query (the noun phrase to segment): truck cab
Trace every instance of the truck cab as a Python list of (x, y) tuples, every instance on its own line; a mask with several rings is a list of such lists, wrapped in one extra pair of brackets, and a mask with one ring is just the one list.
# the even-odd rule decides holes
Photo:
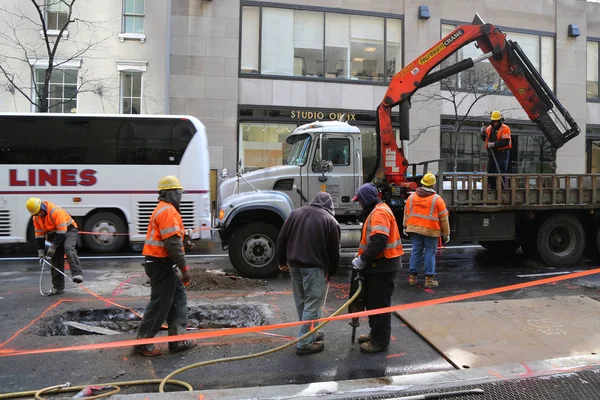
[(228, 250), (231, 261), (235, 268), (246, 276), (261, 277), (272, 275), (278, 271), (275, 248), (280, 228), (293, 209), (309, 204), (316, 192), (327, 192), (332, 196), (336, 219), (341, 222), (355, 221), (361, 211), (359, 204), (351, 201), (358, 187), (363, 183), (361, 133), (359, 129), (344, 122), (334, 121), (316, 122), (299, 126), (286, 139), (287, 147), (284, 165), (266, 168), (225, 179), (218, 188), (217, 207), (218, 215), (215, 222), (223, 248)]

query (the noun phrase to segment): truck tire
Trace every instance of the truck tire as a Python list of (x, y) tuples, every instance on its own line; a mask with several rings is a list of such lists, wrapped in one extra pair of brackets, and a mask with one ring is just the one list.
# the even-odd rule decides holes
[(541, 225), (537, 235), (536, 242), (539, 256), (543, 262), (553, 267), (570, 267), (579, 261), (583, 253), (585, 246), (585, 232), (583, 226), (576, 217), (568, 214), (559, 214), (548, 217)]
[[(93, 252), (102, 253), (108, 253), (115, 252), (124, 247), (128, 240), (127, 230), (127, 226), (124, 220), (117, 214), (110, 212), (98, 212), (85, 220), (83, 232), (96, 232), (99, 234), (83, 234), (83, 241), (85, 246)], [(119, 233), (119, 235), (113, 235), (113, 233)]]
[(279, 229), (273, 225), (262, 222), (255, 222), (242, 226), (233, 233), (229, 246), (229, 258), (235, 268), (242, 274), (247, 277), (254, 278), (261, 278), (276, 275), (279, 270), (276, 255), (276, 244), (279, 233)]
[(512, 240), (508, 240), (506, 241), (480, 241), (478, 242), (483, 248), (492, 253), (497, 254), (511, 254), (515, 252), (520, 246), (516, 241)]

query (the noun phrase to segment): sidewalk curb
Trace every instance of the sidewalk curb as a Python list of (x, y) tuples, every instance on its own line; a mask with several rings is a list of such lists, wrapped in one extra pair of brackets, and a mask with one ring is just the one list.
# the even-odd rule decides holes
[[(600, 355), (589, 355), (560, 358), (469, 369), (364, 379), (340, 381), (318, 382), (309, 384), (206, 390), (201, 390), (190, 392), (152, 393), (111, 396), (116, 400), (148, 400), (169, 398), (175, 400), (194, 399), (213, 400), (235, 400), (239, 399), (250, 400), (283, 400), (319, 398), (325, 400), (347, 399), (352, 397), (384, 395), (393, 393), (401, 396), (405, 393), (495, 382), (563, 374), (570, 374), (585, 370), (600, 370)], [(180, 376), (173, 379), (182, 379)]]

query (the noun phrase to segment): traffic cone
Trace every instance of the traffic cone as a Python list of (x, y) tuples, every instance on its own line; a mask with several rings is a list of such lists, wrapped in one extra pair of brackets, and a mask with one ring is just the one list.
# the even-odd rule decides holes
[(66, 254), (64, 255), (64, 259), (63, 263), (64, 261), (63, 268), (64, 266), (64, 271), (70, 271), (70, 266), (67, 259)]

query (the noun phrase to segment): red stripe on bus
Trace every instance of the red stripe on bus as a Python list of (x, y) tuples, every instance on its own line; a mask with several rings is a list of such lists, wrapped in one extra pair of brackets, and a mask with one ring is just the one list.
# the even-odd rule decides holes
[[(40, 194), (44, 195), (53, 194), (76, 194), (80, 195), (89, 194), (156, 194), (159, 192), (156, 190), (121, 190), (123, 191), (115, 190), (94, 190), (90, 191), (86, 190), (72, 191), (56, 191), (52, 190), (48, 191), (32, 190), (23, 191), (25, 190), (18, 191), (0, 191), (0, 195), (23, 194)], [(190, 194), (207, 194), (210, 192), (207, 190), (185, 190), (185, 193)]]

